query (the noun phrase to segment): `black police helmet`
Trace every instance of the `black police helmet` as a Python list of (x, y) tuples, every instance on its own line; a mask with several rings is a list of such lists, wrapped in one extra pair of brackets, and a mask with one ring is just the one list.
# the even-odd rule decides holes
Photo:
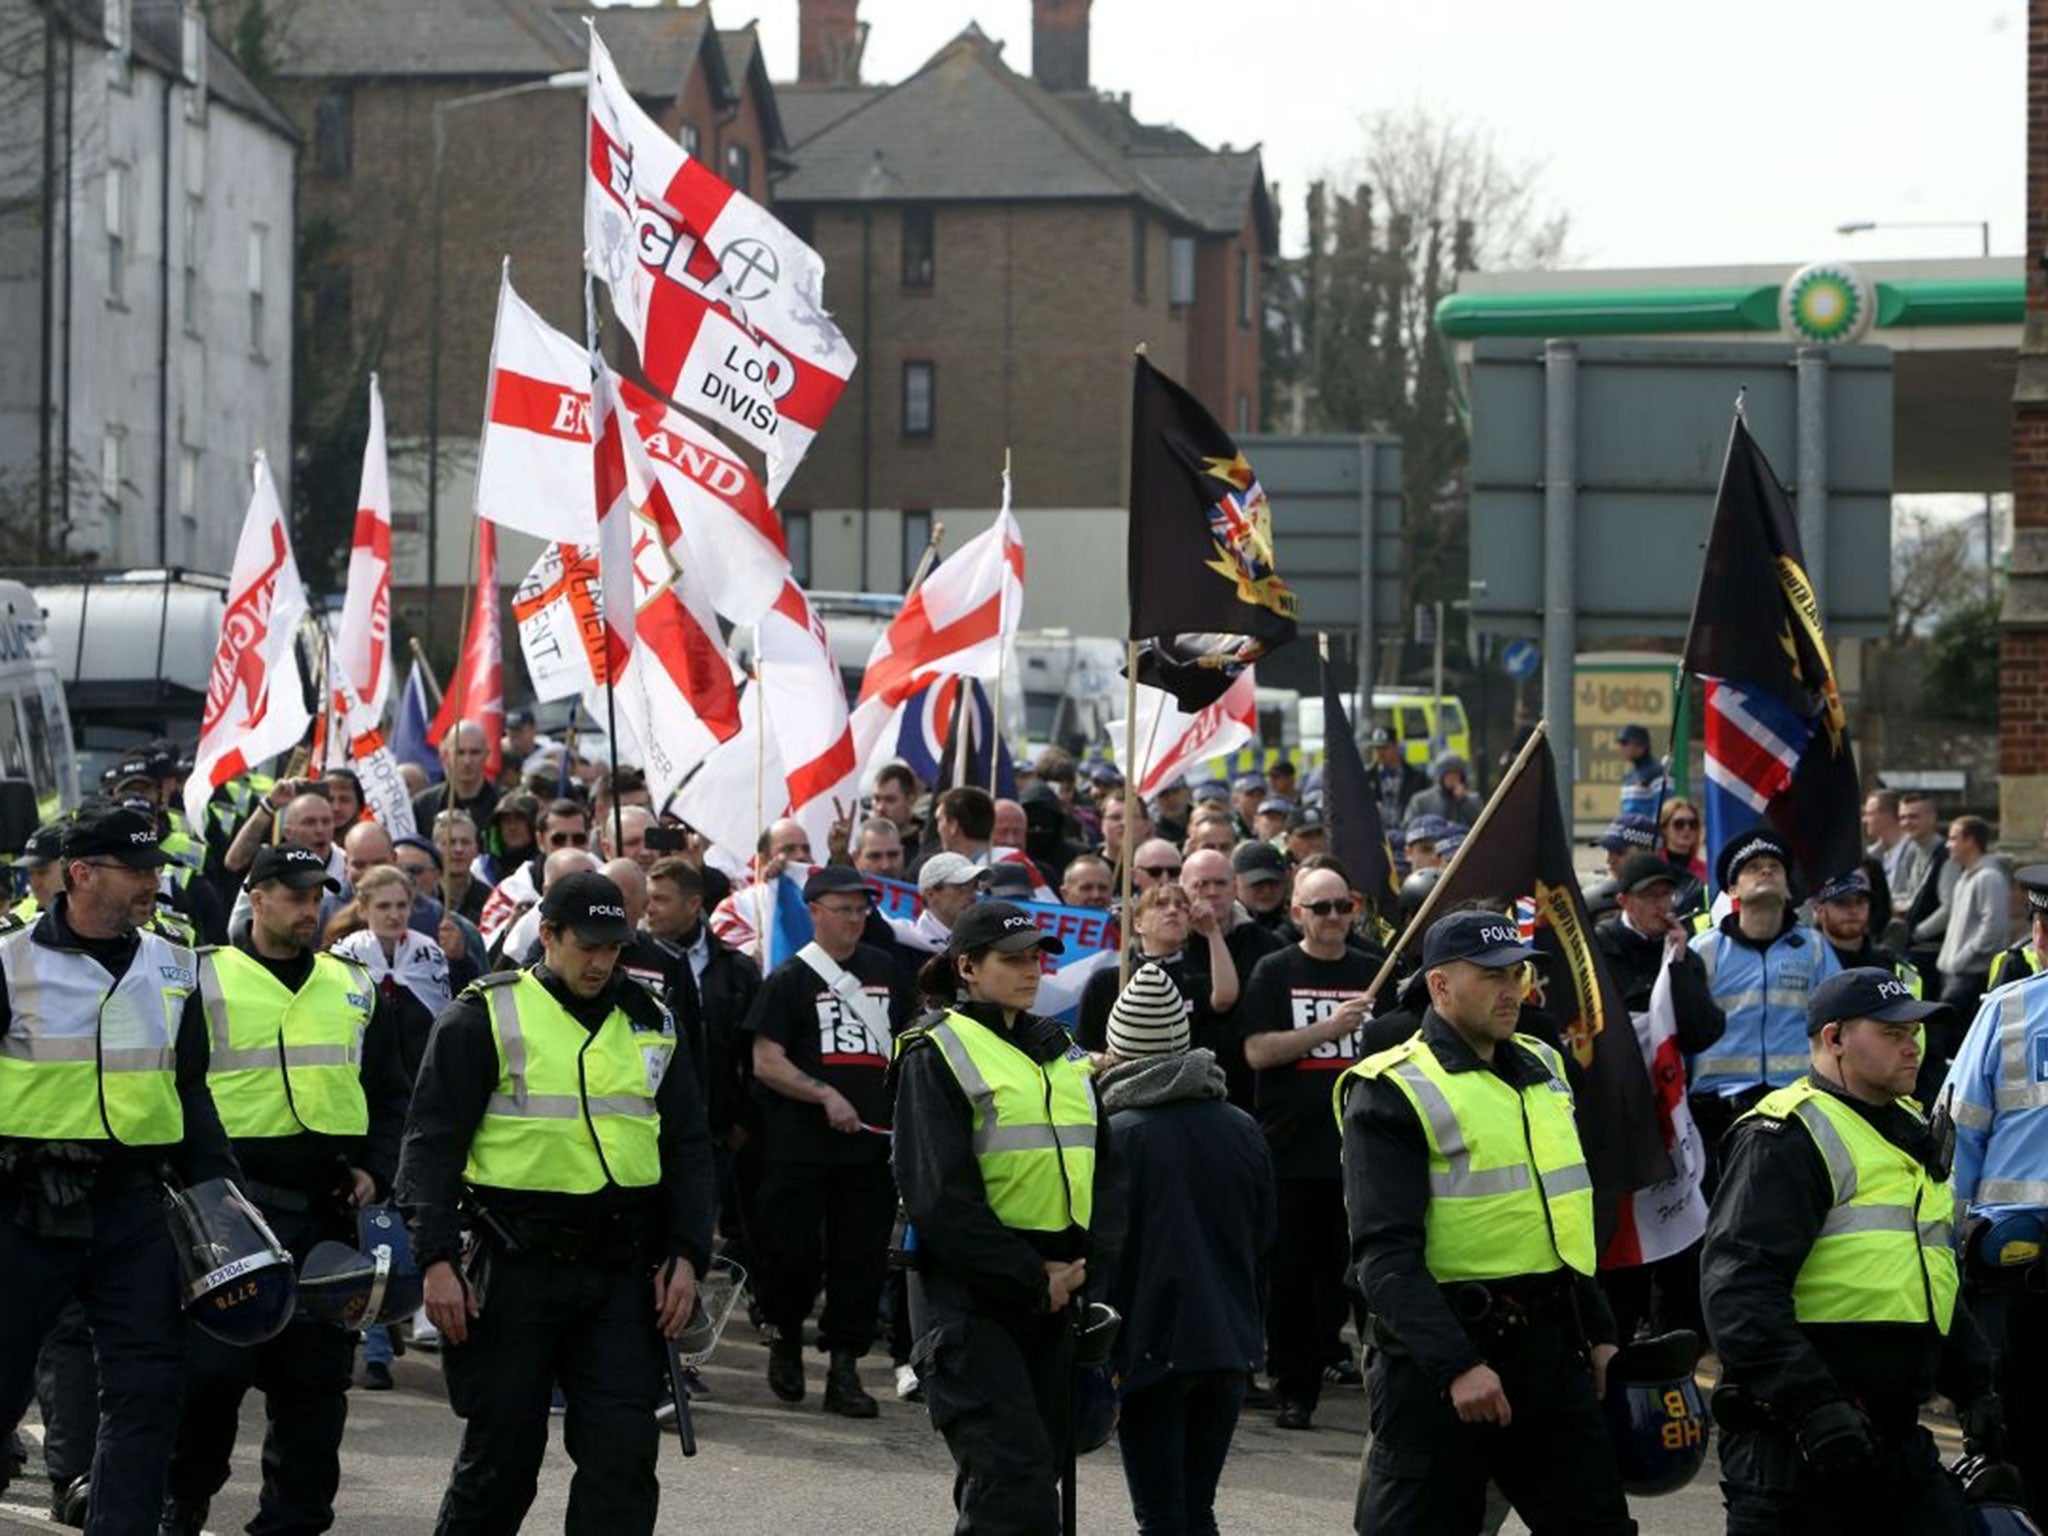
[(1121, 1375), (1110, 1359), (1122, 1321), (1120, 1313), (1104, 1303), (1090, 1303), (1083, 1310), (1077, 1329), (1074, 1365), (1072, 1373), (1072, 1423), (1076, 1454), (1084, 1454), (1105, 1444), (1114, 1434), (1120, 1413)]
[(407, 1231), (397, 1212), (388, 1206), (374, 1206), (359, 1212), (357, 1246), (330, 1241), (318, 1242), (309, 1253), (299, 1272), (299, 1310), (336, 1327), (355, 1329), (407, 1316), (417, 1311), (423, 1301), (423, 1279), (413, 1256)]
[(248, 1346), (276, 1337), (290, 1321), (296, 1300), (296, 1280), (289, 1255), (255, 1206), (230, 1179), (215, 1178), (171, 1194), (167, 1214), (181, 1269), (183, 1307), (199, 1328), (229, 1345)]
[(1667, 1494), (1689, 1484), (1704, 1463), (1711, 1431), (1705, 1403), (1693, 1374), (1702, 1347), (1697, 1333), (1680, 1330), (1626, 1345), (1609, 1364), (1603, 1405), (1626, 1492), (1639, 1497)]

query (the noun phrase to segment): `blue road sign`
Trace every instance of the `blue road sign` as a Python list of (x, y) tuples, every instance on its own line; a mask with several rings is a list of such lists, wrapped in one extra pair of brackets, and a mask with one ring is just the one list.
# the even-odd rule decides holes
[(1501, 667), (1508, 677), (1515, 680), (1523, 680), (1535, 675), (1541, 666), (1541, 650), (1537, 642), (1527, 638), (1518, 638), (1509, 642), (1501, 651)]

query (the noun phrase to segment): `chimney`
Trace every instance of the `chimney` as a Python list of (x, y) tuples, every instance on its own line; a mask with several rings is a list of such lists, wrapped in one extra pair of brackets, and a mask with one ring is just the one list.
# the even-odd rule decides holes
[(860, 65), (867, 29), (856, 19), (860, 0), (799, 0), (799, 85), (834, 86), (858, 85)]
[(1086, 91), (1089, 87), (1089, 16), (1092, 0), (1033, 0), (1033, 38), (1032, 71), (1035, 80), (1050, 91)]

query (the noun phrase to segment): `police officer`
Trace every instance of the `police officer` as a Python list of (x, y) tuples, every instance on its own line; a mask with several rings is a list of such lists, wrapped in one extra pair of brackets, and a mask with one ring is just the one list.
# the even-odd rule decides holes
[[(540, 905), (543, 958), (525, 970), (489, 975), (463, 991), (437, 1019), (420, 1072), (405, 1133), (398, 1184), (424, 1276), (426, 1313), (441, 1335), (449, 1401), (466, 1428), (435, 1530), (442, 1536), (500, 1536), (518, 1530), (535, 1495), (555, 1383), (567, 1398), (565, 1442), (576, 1465), (564, 1529), (572, 1536), (648, 1536), (658, 1505), (656, 1408), (662, 1336), (676, 1337), (689, 1317), (708, 1256), (714, 1193), (703, 1107), (665, 1007), (645, 988), (617, 973), (617, 954), (632, 936), (619, 887), (598, 873), (579, 870), (550, 883)], [(464, 1215), (475, 1234), (467, 1251), (458, 1251)]]
[(63, 828), (62, 823), (52, 823), (36, 829), (27, 840), (21, 854), (13, 860), (14, 867), (24, 872), (28, 888), (27, 894), (13, 903), (5, 918), (0, 920), (0, 933), (29, 925), (49, 907), (58, 893), (62, 891), (64, 867), (61, 855)]
[[(284, 842), (261, 850), (248, 873), (251, 921), (236, 945), (200, 950), (199, 983), (211, 1043), (207, 1083), (244, 1175), (241, 1186), (298, 1262), (318, 1240), (352, 1241), (355, 1211), (390, 1190), (409, 1091), (393, 1010), (359, 962), (316, 951), (322, 893), (340, 890), (321, 858), (307, 847)], [(265, 1393), (267, 1419), (259, 1509), (250, 1529), (260, 1535), (322, 1532), (331, 1525), (354, 1349), (353, 1333), (302, 1315), (262, 1345), (238, 1348), (194, 1327), (186, 1408), (167, 1482), (163, 1536), (197, 1536), (211, 1500), (228, 1479), (242, 1399), (253, 1385)]]
[(1959, 1300), (1947, 1124), (1932, 1128), (1909, 1095), (1919, 1066), (1918, 1026), (1944, 1005), (1914, 1000), (1905, 984), (1881, 968), (1844, 971), (1817, 987), (1809, 1000), (1810, 1068), (1739, 1120), (1726, 1146), (1725, 1176), (1712, 1204), (1703, 1255), (1702, 1302), (1725, 1379), (1715, 1398), (1730, 1536), (1830, 1532), (1924, 1536), (1969, 1530), (1961, 1498), (1918, 1419), (1919, 1407), (1938, 1389), (1957, 1404), (1967, 1443), (1995, 1452), (2004, 1435), (1983, 1340)]
[[(2038, 974), (2000, 988), (1985, 999), (1948, 1072), (1937, 1103), (1952, 1115), (1956, 1129), (1954, 1185), (1957, 1199), (1968, 1214), (1960, 1229), (1964, 1292), (1997, 1358), (1996, 1378), (2011, 1429), (2007, 1454), (2025, 1479), (2029, 1507), (2037, 1520), (2048, 1517), (2048, 1273), (2042, 1257), (2048, 1228), (2048, 1097), (2041, 1092), (2041, 1063), (2048, 1060), (2048, 978)], [(2034, 931), (2040, 937), (2045, 921), (2037, 908)]]
[(1817, 932), (1800, 924), (1790, 896), (1790, 849), (1774, 832), (1760, 826), (1725, 842), (1716, 860), (1716, 887), (1735, 896), (1737, 910), (1693, 939), (1690, 946), (1704, 964), (1714, 1002), (1726, 1015), (1726, 1029), (1714, 1047), (1687, 1059), (1691, 1107), (1707, 1151), (1709, 1193), (1718, 1172), (1718, 1146), (1730, 1125), (1768, 1092), (1796, 1081), (1807, 1065), (1805, 1003), (1813, 987), (1841, 969), (1839, 960)]
[(192, 953), (142, 929), (155, 905), (160, 854), (152, 818), (121, 807), (97, 807), (76, 817), (63, 835), (64, 890), (32, 924), (0, 937), (0, 1268), (8, 1304), (0, 1309), (0, 1422), (13, 1422), (27, 1402), (39, 1345), (66, 1300), (80, 1297), (95, 1338), (100, 1378), (100, 1434), (93, 1461), (91, 1533), (149, 1536), (156, 1530), (186, 1371), (178, 1262), (163, 1214), (162, 1179), (166, 1169), (188, 1183), (237, 1173), (206, 1085), (207, 1041)]
[(905, 1034), (896, 1051), (897, 1117), (892, 1163), (914, 1239), (913, 1305), (918, 1335), (912, 1355), (933, 1419), (956, 1460), (956, 1531), (981, 1536), (1051, 1536), (1061, 1530), (1059, 1484), (1070, 1459), (1075, 1300), (1089, 1280), (1090, 1263), (1106, 1271), (1122, 1226), (1121, 1199), (1091, 1080), (1091, 1063), (1059, 1023), (1033, 1014), (1044, 953), (1060, 954), (1064, 946), (1016, 904), (987, 900), (968, 909), (920, 973), (920, 990), (946, 1008)]
[(1369, 1388), (1371, 1442), (1355, 1529), (1380, 1536), (1466, 1536), (1479, 1528), (1490, 1478), (1534, 1531), (1634, 1532), (1599, 1399), (1614, 1347), (1611, 1317), (1593, 1277), (1596, 1257), (1592, 1192), (1560, 1055), (1542, 1043), (1515, 1033), (1534, 949), (1496, 912), (1461, 912), (1436, 920), (1425, 935), (1422, 961), (1430, 1003), (1414, 1036), (1345, 1070), (1336, 1087), (1354, 1283), (1373, 1315), (1376, 1349)]
[(2025, 893), (2029, 920), (2028, 933), (2024, 938), (1993, 958), (1986, 991), (1994, 990), (2005, 982), (2040, 973), (2044, 968), (2044, 955), (2048, 955), (2048, 864), (2036, 864), (2017, 869), (2014, 879)]
[(1924, 984), (1917, 967), (1874, 941), (1870, 928), (1873, 892), (1868, 873), (1860, 866), (1828, 880), (1814, 895), (1815, 924), (1844, 969), (1866, 967), (1882, 968), (1907, 985), (1914, 999), (1924, 997)]

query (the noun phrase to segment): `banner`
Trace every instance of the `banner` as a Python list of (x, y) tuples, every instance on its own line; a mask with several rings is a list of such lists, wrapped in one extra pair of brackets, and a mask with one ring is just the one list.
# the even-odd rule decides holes
[(1114, 760), (1143, 797), (1155, 794), (1195, 764), (1229, 754), (1258, 739), (1255, 673), (1251, 666), (1242, 667), (1218, 699), (1190, 713), (1168, 691), (1142, 683), (1137, 688), (1138, 710), (1134, 736), (1140, 766), (1133, 770), (1126, 744), (1132, 739), (1122, 721), (1112, 722), (1107, 728)]
[(1602, 1269), (1651, 1263), (1682, 1251), (1703, 1237), (1709, 1209), (1702, 1189), (1707, 1150), (1687, 1102), (1684, 1062), (1679, 1050), (1669, 957), (1654, 983), (1648, 1012), (1632, 1015), (1637, 1040), (1650, 1080), (1659, 1124), (1673, 1171), (1671, 1177), (1639, 1190), (1620, 1203), (1616, 1227), (1600, 1258)]
[(413, 835), (417, 830), (411, 802), (397, 759), (377, 725), (375, 716), (358, 696), (346, 672), (338, 668), (334, 672), (335, 691), (340, 705), (334, 716), (341, 730), (328, 759), (353, 769), (361, 784), (365, 811), (394, 838)]
[(596, 511), (590, 471), (590, 368), (588, 351), (550, 326), (512, 289), (508, 260), (504, 262), (491, 357), (486, 410), (477, 469), (476, 510), (483, 519), (549, 541), (589, 544), (596, 539)]
[(373, 721), (382, 720), (390, 695), (392, 667), (389, 652), (390, 636), (391, 504), (388, 480), (384, 408), (377, 374), (369, 379), (369, 419), (343, 607), (331, 654), (331, 663), (352, 685), (354, 693)]
[(503, 691), (503, 660), (499, 610), (502, 595), (498, 584), (495, 523), (480, 519), (477, 532), (478, 563), (464, 648), (429, 731), (429, 740), (437, 749), (459, 720), (466, 719), (479, 725), (485, 740), (485, 776), (494, 782), (501, 771), (505, 710)]
[(781, 592), (757, 625), (756, 667), (766, 706), (767, 727), (780, 768), (777, 815), (791, 817), (803, 825), (815, 851), (826, 849), (833, 823), (859, 817), (858, 767), (843, 683), (824, 625), (795, 581), (785, 580)]
[(538, 702), (575, 697), (593, 712), (601, 706), (605, 645), (595, 550), (574, 544), (548, 544), (513, 593), (512, 608), (522, 654)]

